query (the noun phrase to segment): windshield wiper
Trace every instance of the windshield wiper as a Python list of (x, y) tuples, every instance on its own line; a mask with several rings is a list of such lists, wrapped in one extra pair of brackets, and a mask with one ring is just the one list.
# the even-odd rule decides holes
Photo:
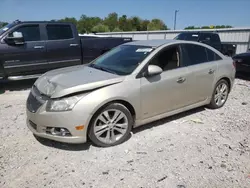
[(89, 66), (100, 70), (114, 74), (118, 75), (117, 74), (117, 73), (109, 69), (99, 66), (95, 64), (90, 64)]

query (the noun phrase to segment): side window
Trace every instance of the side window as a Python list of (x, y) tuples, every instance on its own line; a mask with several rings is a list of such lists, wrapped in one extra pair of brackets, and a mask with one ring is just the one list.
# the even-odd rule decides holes
[(22, 26), (17, 29), (12, 33), (9, 34), (10, 37), (13, 37), (13, 33), (16, 32), (21, 32), (24, 38), (25, 43), (26, 42), (33, 41), (40, 41), (41, 37), (40, 39), (40, 32), (39, 25), (28, 25), (26, 26)]
[(220, 39), (218, 35), (217, 34), (213, 34), (212, 37), (213, 42), (219, 43), (220, 41)]
[(206, 48), (205, 48), (202, 46), (197, 45), (193, 44), (184, 44), (185, 54), (185, 64), (191, 66), (189, 65), (194, 65), (206, 62), (208, 61), (207, 55)]
[(207, 48), (206, 49), (208, 60), (208, 61), (212, 61), (221, 60), (222, 58), (217, 54), (211, 50)]
[(58, 40), (69, 39), (73, 38), (73, 35), (72, 30), (70, 25), (61, 25), (57, 24), (53, 25), (51, 24), (46, 26), (48, 38), (48, 40)]
[(201, 41), (204, 41), (209, 42), (211, 39), (211, 35), (209, 34), (203, 33), (200, 38)]
[(156, 65), (162, 68), (163, 72), (164, 71), (175, 69), (181, 66), (180, 59), (180, 55), (178, 46), (174, 46), (172, 47), (167, 47), (167, 49), (164, 49), (156, 54), (156, 56), (152, 59), (151, 60), (149, 64), (152, 65)]

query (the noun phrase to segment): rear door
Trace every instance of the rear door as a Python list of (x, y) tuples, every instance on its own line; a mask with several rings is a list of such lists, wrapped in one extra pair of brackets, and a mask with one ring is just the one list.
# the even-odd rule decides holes
[(75, 32), (70, 24), (64, 24), (50, 23), (45, 26), (45, 28), (47, 35), (46, 48), (47, 46), (47, 57), (50, 69), (65, 67), (70, 66), (77, 65), (81, 64), (81, 49), (79, 35), (78, 37), (76, 32)]
[(3, 62), (3, 66), (7, 75), (10, 76), (15, 76), (29, 74), (35, 74), (44, 72), (47, 63), (45, 43), (42, 39), (40, 24), (22, 24), (12, 29), (8, 34), (9, 36), (13, 36), (13, 32), (21, 32), (24, 38), (24, 44), (16, 45), (9, 45), (5, 43), (5, 47), (3, 50), (3, 55), (1, 58)]
[(222, 59), (221, 58), (211, 50), (205, 47), (199, 45), (193, 44), (184, 44), (183, 43), (182, 48), (184, 55), (184, 61), (183, 59), (184, 64), (188, 67), (188, 71), (190, 76), (189, 83), (189, 88), (187, 91), (186, 96), (189, 103), (190, 104), (198, 103), (206, 100), (211, 94), (214, 88), (213, 89), (214, 85), (215, 74), (217, 70), (217, 65), (218, 61), (216, 61)]

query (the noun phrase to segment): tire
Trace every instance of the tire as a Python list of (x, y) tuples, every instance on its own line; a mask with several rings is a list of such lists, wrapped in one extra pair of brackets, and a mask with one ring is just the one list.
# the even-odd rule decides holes
[(91, 141), (97, 146), (104, 147), (108, 147), (118, 145), (122, 143), (128, 139), (132, 128), (133, 122), (133, 118), (129, 110), (123, 105), (119, 103), (112, 103), (97, 111), (97, 112), (93, 117), (91, 121), (90, 126), (88, 133), (88, 135)]
[[(219, 81), (218, 81), (213, 92), (213, 93), (210, 104), (207, 106), (212, 109), (217, 109), (223, 107), (226, 102), (228, 98), (229, 92), (229, 84), (226, 80), (222, 79)], [(220, 94), (221, 97), (218, 97), (219, 98), (221, 99), (221, 103), (220, 104), (217, 98), (218, 95), (218, 90), (220, 90), (220, 86), (226, 87), (225, 90), (224, 95)]]

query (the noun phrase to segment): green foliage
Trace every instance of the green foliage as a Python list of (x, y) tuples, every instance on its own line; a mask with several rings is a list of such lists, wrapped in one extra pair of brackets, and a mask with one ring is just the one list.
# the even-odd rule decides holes
[(0, 28), (1, 28), (8, 24), (7, 22), (0, 22)]
[(110, 30), (108, 26), (100, 23), (99, 24), (95, 26), (92, 28), (92, 32), (110, 32)]
[(124, 31), (119, 28), (119, 27), (115, 27), (113, 31), (111, 32), (121, 32)]
[(232, 28), (232, 26), (228, 25), (217, 25), (215, 26), (203, 26), (201, 27), (189, 26), (183, 29), (185, 29), (185, 30), (200, 29), (213, 29), (217, 28), (215, 29), (228, 28)]
[(103, 19), (102, 19), (98, 17), (87, 17), (89, 16), (83, 14), (78, 21), (75, 18), (71, 17), (67, 17), (63, 19), (57, 20), (60, 21), (67, 22), (71, 22), (77, 25), (77, 30), (78, 28), (79, 33), (92, 33), (94, 28), (95, 32), (107, 32), (111, 31), (115, 32), (130, 31), (137, 31), (158, 30), (163, 30), (167, 29), (167, 27), (162, 20), (158, 19), (154, 19), (150, 20), (142, 19), (141, 18), (137, 16), (133, 16), (128, 18), (127, 15), (121, 15), (120, 18), (116, 12), (111, 12), (113, 13), (108, 14), (108, 16)]
[(147, 26), (149, 31), (158, 30), (167, 30), (167, 27), (162, 20), (158, 19), (152, 19), (150, 23), (147, 25), (149, 26)]
[[(109, 14), (104, 18), (96, 17), (90, 17), (84, 14), (80, 16), (81, 17), (77, 20), (76, 18), (72, 17), (66, 17), (58, 20), (54, 19), (50, 20), (52, 21), (69, 22), (75, 24), (77, 27), (78, 32), (82, 34), (85, 33), (90, 33), (94, 31), (97, 32), (107, 32), (112, 31), (116, 32), (129, 31), (137, 31), (158, 30), (164, 30), (168, 29), (164, 22), (161, 20), (156, 18), (151, 20), (143, 19), (137, 16), (133, 16), (129, 17), (127, 15), (123, 15), (119, 16), (116, 12), (113, 12)], [(6, 24), (2, 22), (0, 22), (0, 26), (4, 24)]]

